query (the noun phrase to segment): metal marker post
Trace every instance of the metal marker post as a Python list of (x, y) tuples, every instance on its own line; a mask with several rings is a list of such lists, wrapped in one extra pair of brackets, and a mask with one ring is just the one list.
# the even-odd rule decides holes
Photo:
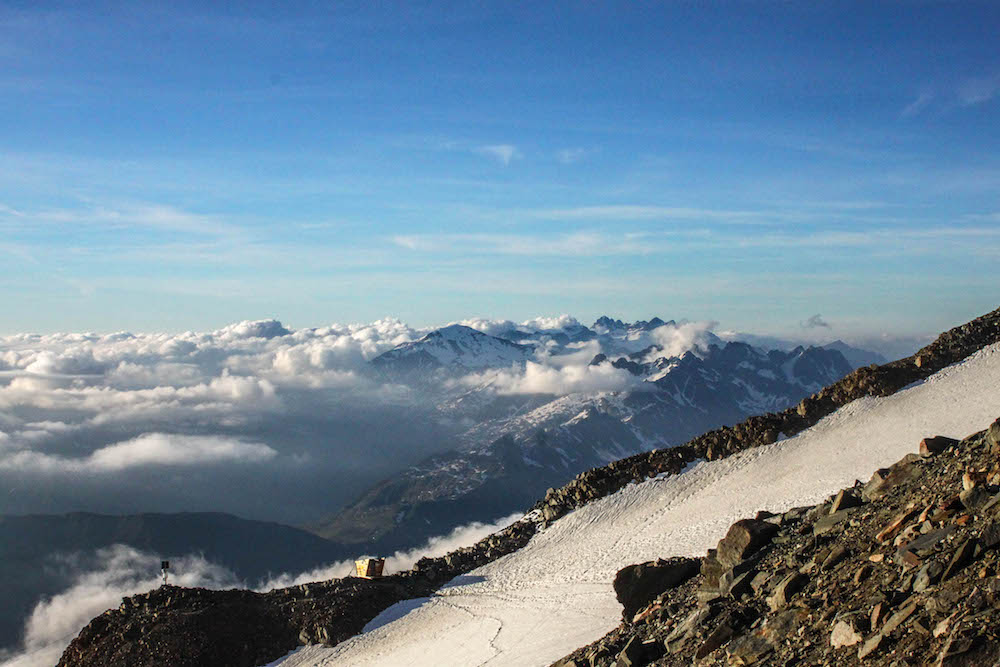
[(165, 561), (161, 561), (161, 571), (163, 579), (163, 585), (167, 585), (168, 575), (168, 571), (170, 567), (169, 561), (163, 560)]

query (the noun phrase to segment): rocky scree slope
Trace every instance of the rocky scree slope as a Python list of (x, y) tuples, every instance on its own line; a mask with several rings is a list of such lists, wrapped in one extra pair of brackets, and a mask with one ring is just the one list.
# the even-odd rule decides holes
[(333, 645), (354, 634), (381, 611), (400, 600), (426, 596), (451, 579), (521, 548), (543, 526), (584, 504), (617, 491), (629, 483), (664, 474), (679, 474), (689, 462), (702, 458), (717, 459), (742, 450), (776, 441), (781, 433), (791, 435), (811, 426), (839, 407), (864, 396), (886, 396), (1000, 340), (1000, 309), (946, 332), (911, 357), (878, 367), (863, 367), (801, 402), (796, 408), (751, 418), (737, 425), (713, 430), (679, 447), (639, 454), (583, 473), (562, 488), (550, 490), (523, 519), (473, 546), (436, 559), (421, 559), (413, 569), (371, 583), (351, 578), (283, 589), (264, 594), (236, 591), (189, 590), (172, 596), (170, 587), (125, 599), (120, 607), (95, 618), (65, 650), (59, 666), (151, 665), (171, 664), (180, 666), (206, 664), (253, 666), (277, 659), (296, 646), (309, 643)]
[(623, 608), (623, 623), (600, 640), (555, 663), (557, 667), (713, 664), (824, 665), (996, 665), (1000, 654), (1000, 423), (998, 419), (989, 429), (959, 441), (937, 436), (920, 442), (919, 451), (813, 507), (800, 507), (778, 515), (764, 512), (734, 524), (724, 538), (703, 559), (675, 558), (628, 566), (619, 572), (613, 584)]

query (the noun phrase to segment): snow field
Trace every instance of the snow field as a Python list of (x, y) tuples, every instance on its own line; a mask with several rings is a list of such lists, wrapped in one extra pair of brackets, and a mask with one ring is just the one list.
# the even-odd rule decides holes
[(301, 649), (279, 663), (284, 667), (335, 665), (394, 667), (429, 665), (546, 665), (616, 627), (622, 613), (610, 584), (616, 571), (629, 564), (676, 555), (701, 555), (718, 542), (735, 520), (752, 516), (760, 509), (779, 511), (820, 502), (834, 492), (915, 451), (921, 438), (938, 434), (960, 438), (986, 427), (1000, 415), (1000, 345), (994, 345), (914, 386), (886, 398), (868, 398), (855, 401), (795, 437), (715, 462), (702, 462), (680, 475), (636, 483), (567, 515), (537, 535), (523, 549), (458, 578), (432, 598), (400, 603), (370, 622), (365, 633), (332, 648), (312, 646)]

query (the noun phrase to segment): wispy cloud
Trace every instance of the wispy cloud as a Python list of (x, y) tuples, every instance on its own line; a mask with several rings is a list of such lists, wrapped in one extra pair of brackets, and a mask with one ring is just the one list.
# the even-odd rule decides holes
[(34, 451), (20, 451), (0, 457), (0, 468), (30, 472), (43, 472), (90, 473), (115, 472), (135, 467), (155, 465), (188, 466), (225, 462), (262, 462), (273, 458), (278, 453), (268, 446), (215, 436), (185, 436), (157, 433), (143, 435), (132, 440), (107, 446), (96, 450), (86, 458), (71, 458), (46, 454)]
[(523, 156), (516, 146), (508, 144), (494, 144), (481, 146), (476, 149), (476, 152), (496, 159), (506, 166), (510, 164), (512, 160), (519, 159)]
[(932, 104), (944, 111), (970, 107), (985, 103), (1000, 95), (1000, 74), (990, 76), (968, 77), (952, 83), (939, 92), (929, 87), (922, 89), (916, 97), (900, 111), (900, 118), (912, 118), (927, 110)]
[(529, 216), (539, 219), (558, 220), (652, 220), (662, 219), (683, 220), (707, 220), (737, 222), (741, 221), (764, 222), (773, 217), (773, 213), (764, 211), (711, 209), (692, 207), (671, 207), (651, 205), (622, 204), (614, 205), (583, 206), (570, 208), (540, 209), (529, 212)]
[(563, 164), (572, 164), (578, 162), (586, 156), (588, 152), (585, 148), (576, 147), (574, 148), (568, 148), (557, 151), (556, 157), (559, 162)]
[(455, 252), (529, 256), (571, 256), (575, 257), (648, 254), (656, 248), (646, 243), (647, 235), (639, 232), (633, 232), (614, 235), (595, 232), (579, 232), (552, 236), (541, 236), (530, 234), (454, 234), (397, 236), (390, 239), (398, 246), (411, 250), (426, 252)]
[(900, 115), (905, 118), (909, 118), (917, 115), (929, 105), (935, 98), (935, 94), (929, 90), (924, 90), (911, 102), (901, 110)]
[(959, 84), (956, 91), (959, 102), (962, 106), (974, 106), (989, 101), (1000, 94), (1000, 74), (986, 77), (975, 77), (966, 79)]
[(643, 256), (699, 250), (721, 251), (754, 248), (779, 250), (793, 248), (869, 250), (881, 254), (924, 254), (934, 248), (966, 247), (971, 239), (978, 239), (981, 247), (994, 247), (1000, 239), (1000, 229), (980, 225), (976, 227), (963, 226), (904, 229), (893, 226), (860, 230), (848, 229), (821, 232), (803, 233), (790, 229), (765, 233), (747, 233), (743, 227), (734, 232), (694, 228), (689, 229), (652, 232), (636, 231), (617, 233), (590, 231), (552, 235), (535, 233), (507, 234), (435, 234), (396, 236), (389, 239), (397, 246), (415, 252), (461, 255), (492, 255), (582, 257)]
[(238, 228), (214, 216), (190, 212), (169, 205), (153, 203), (91, 204), (86, 203), (76, 208), (51, 208), (35, 210), (20, 209), (0, 203), (0, 226), (4, 223), (22, 225), (31, 223), (76, 226), (98, 226), (115, 229), (128, 228), (144, 228), (205, 236), (231, 236), (241, 233)]

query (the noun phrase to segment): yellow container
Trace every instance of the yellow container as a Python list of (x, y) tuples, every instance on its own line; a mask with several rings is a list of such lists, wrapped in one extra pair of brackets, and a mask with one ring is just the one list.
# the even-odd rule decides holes
[(381, 577), (383, 574), (385, 558), (367, 558), (355, 561), (356, 571), (358, 577), (371, 578)]

